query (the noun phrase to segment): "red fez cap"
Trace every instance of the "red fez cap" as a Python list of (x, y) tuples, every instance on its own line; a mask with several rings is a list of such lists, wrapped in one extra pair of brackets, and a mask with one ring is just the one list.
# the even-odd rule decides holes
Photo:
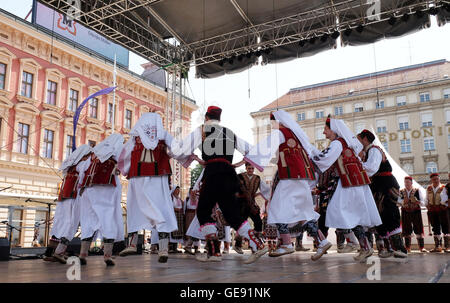
[(408, 180), (412, 181), (413, 180), (411, 176), (405, 176), (406, 177), (403, 179)]
[(331, 128), (331, 116), (330, 113), (327, 117), (326, 121), (326, 125), (330, 128)]
[(436, 176), (440, 176), (439, 175), (438, 173), (433, 173), (431, 174), (430, 175), (430, 179)]
[(370, 131), (366, 129), (365, 129), (359, 133), (358, 136), (362, 138), (366, 138), (372, 143), (375, 139), (375, 135)]
[(207, 110), (206, 115), (212, 119), (215, 119), (220, 120), (220, 116), (221, 116), (222, 109), (216, 106), (209, 106)]

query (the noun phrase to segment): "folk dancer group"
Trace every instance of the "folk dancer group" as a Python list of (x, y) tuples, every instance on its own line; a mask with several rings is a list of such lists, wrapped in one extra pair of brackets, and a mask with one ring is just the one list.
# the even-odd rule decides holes
[[(314, 239), (315, 254), (310, 257), (314, 261), (320, 259), (332, 245), (327, 239), (328, 228), (335, 228), (338, 252), (360, 252), (353, 258), (361, 263), (374, 253), (372, 238), (374, 233), (379, 257), (406, 257), (411, 250), (411, 233), (415, 233), (421, 253), (425, 251), (422, 219), (420, 205), (426, 205), (433, 230), (435, 245), (433, 252), (449, 251), (449, 201), (450, 184), (442, 185), (438, 174), (433, 174), (425, 197), (421, 197), (418, 189), (413, 187), (411, 177), (405, 177), (405, 188), (400, 190), (387, 157), (381, 148), (373, 144), (375, 137), (368, 129), (355, 136), (342, 120), (327, 118), (323, 133), (332, 143), (322, 152), (314, 147), (301, 127), (287, 112), (281, 110), (271, 113), (272, 133), (253, 147), (220, 123), (222, 109), (210, 105), (205, 115), (205, 123), (182, 140), (174, 139), (163, 127), (161, 117), (155, 113), (145, 113), (134, 126), (126, 143), (121, 134), (112, 134), (94, 148), (84, 145), (77, 148), (62, 164), (64, 179), (60, 189), (52, 230), (53, 248), (48, 249), (46, 256), (66, 264), (65, 250), (80, 225), (82, 238), (80, 256), (81, 264), (86, 264), (91, 241), (101, 237), (104, 242), (104, 261), (109, 267), (115, 264), (112, 257), (113, 243), (124, 240), (120, 174), (128, 178), (127, 214), (128, 246), (118, 255), (125, 256), (137, 252), (137, 233), (141, 230), (152, 230), (152, 244), (158, 244), (158, 262), (166, 263), (170, 252), (177, 251), (178, 243), (183, 241), (186, 253), (195, 254), (199, 251), (200, 239), (205, 241), (206, 253), (197, 255), (196, 260), (203, 262), (218, 262), (222, 261), (221, 240), (225, 241), (225, 253), (230, 240), (230, 227), (236, 232), (234, 250), (242, 255), (242, 241), (246, 239), (252, 252), (245, 264), (253, 263), (269, 251), (269, 257), (277, 257), (305, 249), (301, 241), (304, 232)], [(194, 159), (204, 167), (185, 204), (179, 197), (179, 187), (170, 188), (171, 157), (187, 168)], [(278, 166), (271, 189), (254, 172), (254, 167), (261, 171), (271, 162)], [(266, 200), (265, 217), (261, 218), (260, 209), (255, 200), (259, 194)], [(245, 157), (241, 162), (233, 164), (233, 156), (236, 149)], [(235, 168), (244, 164), (247, 172), (237, 175)], [(201, 153), (201, 159), (193, 153), (198, 148)], [(291, 237), (297, 237), (295, 249)], [(252, 220), (254, 227), (249, 224), (248, 217)], [(445, 245), (442, 249), (442, 232)]]

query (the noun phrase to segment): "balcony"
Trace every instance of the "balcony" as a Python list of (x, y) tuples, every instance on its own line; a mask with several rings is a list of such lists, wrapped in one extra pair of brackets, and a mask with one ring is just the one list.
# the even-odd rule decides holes
[(29, 98), (19, 94), (16, 94), (16, 97), (19, 102), (23, 102), (36, 106), (40, 101), (37, 100), (32, 98)]

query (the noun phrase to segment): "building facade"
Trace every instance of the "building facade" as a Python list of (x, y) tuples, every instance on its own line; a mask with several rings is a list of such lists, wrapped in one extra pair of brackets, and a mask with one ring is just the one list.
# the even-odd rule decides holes
[[(428, 173), (439, 172), (444, 183), (448, 181), (450, 155), (450, 62), (439, 60), (421, 64), (408, 66), (364, 75), (291, 89), (288, 93), (258, 111), (251, 114), (255, 122), (253, 130), (255, 143), (265, 137), (270, 131), (269, 114), (278, 108), (286, 110), (300, 124), (316, 147), (320, 149), (326, 148), (329, 143), (323, 133), (325, 121), (328, 114), (345, 121), (356, 134), (365, 129), (373, 129), (386, 149), (397, 163), (420, 183), (426, 185), (429, 181)], [(264, 171), (265, 180), (270, 182), (275, 170), (273, 166)]]
[[(113, 64), (40, 30), (32, 24), (3, 12), (0, 15), (0, 214), (0, 221), (7, 221), (12, 225), (18, 227), (21, 231), (13, 230), (13, 246), (30, 247), (33, 242), (45, 245), (48, 225), (40, 223), (51, 218), (48, 212), (48, 204), (56, 200), (58, 185), (62, 177), (58, 170), (62, 162), (72, 151), (73, 119), (75, 110), (85, 98), (99, 90), (113, 85)], [(142, 114), (151, 111), (159, 113), (162, 117), (165, 125), (168, 125), (172, 107), (167, 105), (168, 93), (164, 87), (158, 86), (127, 70), (118, 68), (116, 86), (115, 117), (113, 122), (113, 94), (101, 96), (90, 101), (82, 110), (76, 132), (76, 145), (89, 144), (93, 146), (115, 131), (124, 135), (128, 140), (128, 133)], [(198, 108), (194, 101), (183, 97), (182, 108), (182, 135), (189, 133), (191, 113)], [(190, 182), (189, 170), (181, 169), (180, 176), (183, 192), (187, 193)], [(123, 178), (123, 191), (124, 213), (126, 215), (126, 201), (127, 181)], [(0, 225), (0, 237), (4, 237), (6, 233), (5, 225)], [(50, 205), (52, 212), (55, 205)], [(176, 108), (178, 114), (180, 104)]]

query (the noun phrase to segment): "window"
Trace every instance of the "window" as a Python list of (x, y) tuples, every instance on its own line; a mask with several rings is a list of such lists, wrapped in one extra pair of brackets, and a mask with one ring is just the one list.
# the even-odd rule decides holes
[(52, 81), (48, 80), (47, 91), (47, 98), (46, 102), (47, 104), (56, 105), (57, 86), (57, 83)]
[(446, 111), (446, 120), (447, 124), (450, 124), (450, 110)]
[(32, 94), (33, 78), (33, 74), (29, 73), (24, 71), (23, 74), (22, 80), (22, 84), (21, 95), (26, 97), (28, 98), (32, 98)]
[(69, 157), (72, 152), (73, 142), (73, 136), (69, 135), (67, 135), (66, 138), (66, 158)]
[(13, 209), (12, 212), (12, 219), (10, 223), (13, 226), (19, 229), (20, 230), (13, 229), (12, 232), (12, 240), (11, 247), (21, 247), (21, 230), (22, 224), (23, 210), (21, 209)]
[(376, 123), (377, 129), (377, 133), (386, 133), (387, 131), (386, 120), (377, 120)]
[(70, 88), (69, 106), (69, 110), (75, 112), (78, 106), (78, 98), (79, 92), (77, 90), (71, 89)]
[(324, 110), (320, 110), (315, 112), (316, 114), (316, 118), (324, 118)]
[(335, 116), (338, 116), (343, 114), (343, 106), (338, 106), (334, 108), (335, 110)]
[(126, 108), (125, 123), (125, 128), (131, 129), (132, 119), (132, 111), (127, 109)]
[(54, 135), (54, 131), (46, 129), (44, 131), (43, 151), (43, 157), (48, 158), (52, 158), (53, 146)]
[(365, 129), (365, 123), (356, 123), (355, 128), (355, 133), (358, 134), (363, 130)]
[(6, 72), (6, 64), (0, 63), (0, 89), (4, 90), (5, 88)]
[(411, 143), (410, 139), (406, 139), (404, 140), (400, 140), (401, 153), (410, 153), (411, 151)]
[(89, 111), (89, 116), (96, 119), (97, 118), (98, 106), (98, 99), (96, 98), (94, 98), (90, 100)]
[(435, 173), (437, 172), (438, 168), (437, 169), (437, 164), (434, 162), (427, 162), (426, 167), (426, 171), (428, 174)]
[(402, 106), (406, 105), (406, 96), (398, 96), (396, 97), (397, 105), (398, 106)]
[(380, 101), (376, 101), (376, 109), (381, 109), (385, 107), (385, 101), (383, 100), (378, 100)]
[(325, 139), (325, 135), (323, 133), (324, 130), (322, 126), (321, 128), (316, 128), (315, 131), (315, 136), (316, 140), (323, 140)]
[(405, 172), (409, 175), (410, 175), (414, 174), (414, 167), (412, 163), (404, 163), (402, 167)]
[(387, 152), (389, 151), (388, 147), (388, 143), (389, 142), (385, 141), (383, 142), (382, 143), (382, 144), (384, 148)]
[(356, 112), (362, 112), (363, 110), (363, 105), (362, 103), (358, 103), (354, 105), (355, 111)]
[(305, 112), (301, 112), (303, 113), (297, 113), (297, 121), (304, 121), (305, 119)]
[[(108, 103), (108, 117), (107, 122), (111, 123), (113, 114), (113, 105), (112, 103)], [(115, 122), (116, 122), (117, 110), (117, 106), (115, 106), (115, 111), (114, 116), (115, 114), (114, 121)]]
[(399, 125), (399, 129), (402, 130), (408, 130), (409, 128), (409, 118), (407, 117), (399, 117), (398, 119)]
[(45, 241), (45, 222), (44, 224), (42, 223), (46, 221), (47, 217), (47, 212), (45, 211), (36, 211), (35, 216), (35, 232), (37, 232), (37, 237), (36, 241), (42, 246), (45, 246), (44, 239)]
[(421, 115), (422, 123), (422, 127), (427, 127), (432, 126), (432, 113), (424, 113)]
[(419, 96), (420, 102), (426, 102), (430, 101), (430, 96), (429, 92), (423, 92), (425, 93), (420, 93)]
[(18, 152), (25, 154), (29, 153), (28, 152), (29, 129), (29, 125), (21, 123), (19, 123), (18, 126)]
[(432, 137), (428, 137), (430, 138), (424, 138), (424, 150), (427, 151), (431, 151), (435, 150), (434, 138)]
[(446, 88), (448, 89), (444, 89), (443, 94), (443, 98), (446, 99), (450, 99), (450, 88)]
[(88, 145), (93, 148), (94, 147), (96, 146), (96, 141), (88, 140)]

